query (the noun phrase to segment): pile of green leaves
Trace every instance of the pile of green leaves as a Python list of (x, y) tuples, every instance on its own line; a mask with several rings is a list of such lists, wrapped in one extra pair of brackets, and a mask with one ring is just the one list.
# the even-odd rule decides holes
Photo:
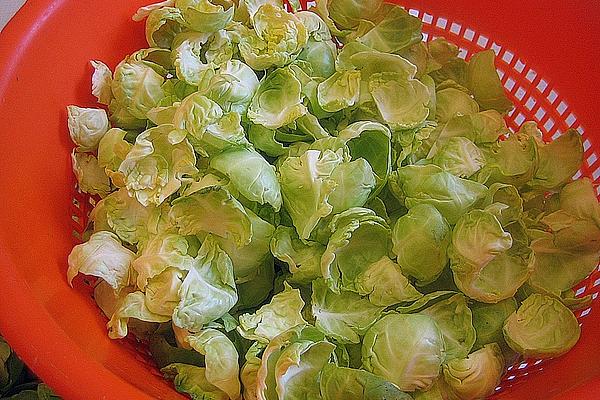
[(423, 43), (420, 22), (400, 7), (377, 0), (320, 0), (312, 11), (298, 11), (294, 1), (288, 13), (279, 0), (169, 0), (140, 9), (133, 19), (146, 19), (147, 47), (128, 56), (112, 71), (100, 61), (93, 61), (92, 93), (109, 109), (68, 107), (69, 130), (76, 147), (71, 155), (80, 190), (99, 197), (85, 243), (75, 247), (69, 257), (69, 282), (79, 273), (98, 277), (94, 298), (108, 319), (109, 337), (124, 338), (129, 332), (148, 340), (158, 365), (179, 391), (204, 399), (261, 399), (481, 399), (493, 392), (506, 368), (518, 357), (556, 357), (566, 352), (579, 340), (580, 328), (572, 310), (589, 305), (591, 298), (576, 298), (572, 289), (596, 267), (600, 253), (600, 211), (590, 179), (570, 180), (583, 163), (581, 135), (571, 130), (547, 144), (534, 123), (526, 122), (518, 132), (509, 132), (503, 118), (512, 107), (496, 72), (493, 51), (483, 51), (464, 61), (455, 45), (441, 38)]
[(59, 397), (55, 395), (49, 387), (39, 381), (37, 377), (30, 372), (9, 346), (7, 342), (0, 336), (0, 400), (59, 400)]

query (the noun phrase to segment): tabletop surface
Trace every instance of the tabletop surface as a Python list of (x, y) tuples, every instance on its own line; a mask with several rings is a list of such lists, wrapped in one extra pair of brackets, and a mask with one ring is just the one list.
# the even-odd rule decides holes
[(0, 0), (0, 32), (8, 22), (22, 6), (27, 0)]

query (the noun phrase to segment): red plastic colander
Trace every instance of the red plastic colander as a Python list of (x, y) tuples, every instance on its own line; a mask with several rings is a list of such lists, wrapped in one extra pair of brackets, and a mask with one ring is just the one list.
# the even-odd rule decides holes
[[(129, 16), (148, 0), (30, 0), (0, 34), (0, 332), (30, 367), (65, 399), (182, 399), (148, 362), (143, 349), (132, 341), (112, 341), (107, 337), (105, 322), (83, 281), (72, 290), (66, 283), (66, 258), (91, 206), (87, 197), (75, 196), (69, 153), (72, 146), (67, 134), (65, 105), (95, 106), (90, 91), (90, 59), (101, 59), (112, 67), (127, 54), (145, 45), (143, 24), (132, 23)], [(554, 139), (572, 126), (584, 136), (585, 158), (581, 173), (599, 183), (600, 121), (600, 6), (596, 0), (534, 2), (510, 0), (495, 2), (477, 0), (417, 1), (403, 1), (411, 13), (423, 19), (427, 37), (444, 36), (459, 44), (467, 58), (475, 51), (491, 48), (498, 54), (497, 63), (504, 84), (517, 107), (506, 119), (512, 129), (526, 120), (536, 120), (547, 139)], [(555, 360), (522, 362), (511, 367), (494, 398), (501, 399), (600, 399), (600, 307), (595, 300), (592, 307), (576, 314), (583, 325), (581, 340), (571, 352)], [(596, 272), (577, 287), (577, 295), (598, 294), (600, 287), (600, 272)]]

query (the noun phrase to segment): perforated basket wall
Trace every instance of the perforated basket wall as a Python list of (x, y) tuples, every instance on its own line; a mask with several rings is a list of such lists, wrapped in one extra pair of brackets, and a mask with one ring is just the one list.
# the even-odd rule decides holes
[[(516, 107), (505, 117), (508, 127), (514, 132), (526, 121), (535, 121), (547, 141), (554, 140), (570, 128), (576, 129), (583, 136), (584, 154), (584, 162), (581, 170), (576, 173), (574, 178), (586, 176), (592, 179), (596, 187), (597, 194), (600, 198), (600, 165), (597, 152), (593, 149), (586, 130), (579, 122), (575, 112), (550, 81), (537, 73), (534, 66), (520, 57), (516, 51), (506, 48), (486, 34), (444, 17), (432, 15), (425, 10), (409, 8), (409, 12), (423, 21), (424, 40), (429, 41), (437, 37), (443, 37), (460, 46), (460, 56), (468, 60), (472, 54), (491, 48), (497, 55), (496, 64), (499, 75), (508, 95)], [(540, 373), (556, 360), (529, 360), (520, 361), (509, 367), (501, 383), (496, 389), (497, 393), (524, 382), (529, 375)], [(88, 224), (89, 214), (97, 200), (78, 191), (74, 184), (72, 215), (74, 244), (80, 242)], [(598, 292), (600, 291), (600, 265), (590, 276), (575, 287), (577, 297), (591, 295), (593, 299), (592, 306), (575, 312), (580, 324), (585, 330), (585, 320), (597, 303)], [(130, 336), (122, 342), (132, 353), (136, 359), (148, 365), (156, 374), (160, 375), (149, 355), (147, 347)], [(78, 288), (93, 296), (94, 280), (84, 280), (77, 283)], [(302, 1), (304, 8), (313, 6), (314, 2)]]

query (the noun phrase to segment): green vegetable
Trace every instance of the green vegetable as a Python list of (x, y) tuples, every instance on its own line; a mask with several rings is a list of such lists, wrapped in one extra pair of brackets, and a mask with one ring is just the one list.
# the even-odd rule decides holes
[(150, 338), (148, 345), (148, 348), (154, 361), (156, 362), (158, 368), (163, 368), (174, 363), (180, 363), (198, 366), (204, 366), (204, 357), (196, 351), (191, 350), (191, 347), (185, 348), (173, 346), (168, 342), (164, 336), (155, 335)]
[(521, 220), (523, 216), (523, 199), (515, 186), (499, 183), (495, 183), (489, 186), (488, 192), (479, 205), (483, 208), (496, 208), (496, 216), (501, 224), (506, 225)]
[(131, 266), (136, 273), (136, 283), (140, 290), (145, 290), (148, 280), (160, 274), (168, 268), (171, 267), (184, 271), (189, 271), (193, 263), (193, 258), (188, 255), (189, 244), (185, 237), (175, 234), (165, 234), (154, 236), (147, 242), (143, 246), (136, 259), (132, 262)]
[(300, 82), (288, 67), (275, 70), (271, 73), (261, 82), (254, 95), (248, 109), (248, 117), (253, 123), (258, 124), (270, 129), (276, 129), (293, 122), (303, 115), (307, 113), (307, 109), (302, 103), (302, 96), (301, 92), (302, 86)]
[(249, 209), (244, 209), (249, 219), (252, 235), (250, 242), (245, 245), (240, 247), (235, 239), (230, 238), (228, 239), (217, 236), (215, 238), (221, 248), (228, 254), (231, 259), (233, 264), (236, 283), (242, 283), (257, 280), (255, 277), (259, 274), (258, 270), (267, 269), (263, 267), (272, 261), (272, 256), (269, 251), (269, 245), (274, 233), (275, 229), (272, 225), (258, 216)]
[(492, 50), (486, 50), (473, 55), (469, 61), (466, 73), (466, 85), (473, 94), (474, 97), (483, 110), (493, 109), (503, 113), (510, 110), (513, 106), (505, 93), (501, 82), (497, 74), (496, 69), (494, 64), (495, 54)]
[(368, 121), (360, 121), (349, 125), (338, 133), (338, 137), (345, 140), (351, 157), (356, 160), (362, 158), (367, 161), (373, 172), (375, 179), (375, 187), (371, 192), (371, 198), (379, 193), (385, 184), (391, 171), (391, 135), (389, 129), (380, 123)]
[(258, 371), (261, 365), (261, 359), (259, 355), (265, 347), (258, 342), (256, 342), (246, 351), (245, 360), (240, 372), (240, 378), (243, 388), (243, 399), (256, 400), (257, 398), (257, 377)]
[(555, 190), (570, 181), (572, 177), (581, 166), (583, 159), (583, 148), (581, 136), (576, 130), (570, 130), (554, 141), (547, 144), (538, 144), (538, 151), (539, 163), (530, 184), (534, 189), (541, 190)]
[(358, 41), (378, 51), (389, 53), (397, 53), (403, 49), (413, 44), (420, 42), (422, 38), (421, 30), (422, 22), (417, 18), (411, 15), (403, 8), (397, 5), (382, 7), (382, 11), (385, 10), (385, 15), (378, 21), (376, 25), (365, 34), (358, 38)]
[(76, 177), (78, 182), (78, 186), (80, 190), (91, 195), (98, 195), (101, 197), (105, 197), (111, 190), (111, 186), (109, 178), (104, 169), (100, 166), (97, 158), (91, 154), (87, 153), (80, 153), (74, 151), (71, 156), (72, 162), (73, 172)]
[(235, 307), (242, 310), (258, 306), (268, 298), (273, 289), (275, 273), (273, 259), (268, 258), (260, 264), (254, 266), (254, 274), (251, 279), (237, 284), (238, 296), (238, 302)]
[(504, 338), (502, 333), (502, 329), (505, 321), (509, 316), (517, 310), (517, 303), (514, 298), (509, 298), (494, 304), (484, 303), (476, 303), (471, 306), (473, 323), (476, 333), (476, 340), (474, 345), (474, 349), (478, 349), (488, 344), (495, 343), (499, 344), (504, 343)]
[(257, 398), (262, 399), (274, 400), (281, 399), (294, 399), (303, 396), (310, 398), (318, 398), (320, 392), (318, 380), (320, 371), (328, 362), (336, 346), (326, 340), (324, 335), (315, 328), (310, 326), (299, 326), (282, 333), (271, 341), (262, 354), (262, 360), (256, 378)]
[(355, 286), (356, 292), (363, 296), (368, 296), (370, 302), (375, 305), (382, 306), (389, 306), (400, 303), (419, 299), (422, 295), (417, 291), (403, 274), (399, 266), (388, 257), (384, 256), (379, 260), (373, 263), (357, 276)]
[(384, 308), (373, 304), (369, 300), (351, 292), (344, 291), (337, 294), (331, 291), (327, 286), (323, 280), (314, 280), (312, 286), (312, 313), (316, 319), (315, 326), (328, 335), (343, 343), (360, 343), (359, 335), (363, 335), (366, 331), (379, 317)]
[[(553, 357), (565, 353), (577, 342), (580, 329), (572, 311), (591, 306), (592, 297), (577, 294), (600, 260), (600, 207), (595, 186), (589, 178), (572, 179), (582, 168), (584, 140), (573, 128), (548, 143), (534, 121), (509, 129), (505, 119), (513, 107), (495, 67), (495, 52), (486, 49), (463, 60), (459, 46), (439, 37), (424, 43), (421, 21), (406, 8), (379, 0), (318, 0), (310, 10), (302, 10), (299, 0), (168, 0), (139, 8), (133, 20), (144, 21), (147, 46), (124, 58), (113, 70), (100, 61), (92, 61), (91, 92), (105, 108), (67, 107), (67, 122), (74, 149), (71, 157), (78, 190), (91, 196), (90, 225), (68, 258), (68, 282), (81, 272), (95, 281), (94, 301), (108, 318), (109, 337), (121, 338), (129, 333), (147, 341), (164, 375), (192, 398), (232, 400), (407, 399), (435, 400), (480, 399), (492, 394), (505, 368), (520, 357)], [(0, 391), (8, 375), (0, 368)]]
[(125, 140), (127, 132), (118, 128), (112, 128), (107, 131), (98, 144), (98, 163), (99, 167), (104, 168), (105, 174), (111, 179), (112, 185), (120, 188), (125, 186), (125, 178), (123, 174), (117, 170), (131, 149), (132, 145)]
[(407, 80), (402, 74), (393, 72), (384, 72), (380, 73), (375, 73), (370, 76), (368, 82), (368, 89), (379, 112), (382, 118), (391, 129), (410, 129), (415, 128), (421, 125), (429, 115), (429, 109), (426, 107), (429, 101), (429, 92), (426, 86), (419, 81), (409, 76)]
[(390, 245), (390, 231), (385, 220), (376, 216), (372, 210), (361, 208), (353, 208), (337, 215), (333, 218), (329, 226), (332, 233), (324, 253), (321, 259), (321, 268), (322, 274), (330, 288), (337, 292), (341, 289), (358, 291), (357, 285), (372, 264), (379, 261), (388, 254)]
[(276, 136), (279, 132), (273, 129), (269, 129), (261, 125), (256, 125), (252, 124), (248, 131), (248, 139), (253, 144), (256, 149), (261, 151), (268, 156), (273, 157), (281, 156), (287, 153), (287, 150), (282, 143), (277, 140)]
[(147, 206), (151, 203), (159, 205), (180, 188), (182, 183), (182, 179), (187, 175), (194, 175), (197, 171), (196, 164), (196, 155), (186, 138), (176, 137), (174, 126), (166, 124), (147, 129), (137, 137), (135, 143), (119, 167), (119, 171), (124, 174), (126, 187), (131, 196), (135, 196), (142, 205)]
[(195, 259), (194, 263), (183, 282), (179, 290), (180, 300), (172, 315), (173, 321), (178, 327), (196, 331), (201, 330), (204, 325), (221, 317), (234, 306), (238, 298), (233, 273), (233, 266), (229, 257), (218, 245), (212, 236), (207, 236)]
[(436, 120), (441, 123), (447, 122), (455, 117), (475, 114), (479, 112), (479, 106), (471, 96), (463, 91), (455, 88), (450, 87), (439, 91), (436, 94)]
[(148, 65), (140, 61), (125, 59), (115, 69), (111, 87), (115, 101), (128, 113), (134, 118), (141, 119), (145, 119), (147, 112), (158, 104), (165, 94), (162, 88), (164, 82), (164, 78)]
[(435, 207), (450, 224), (455, 224), (462, 215), (473, 207), (475, 203), (485, 195), (487, 189), (484, 185), (468, 180), (459, 178), (434, 165), (414, 165), (399, 168), (391, 174), (389, 183), (394, 194), (410, 209), (420, 204), (429, 204)]
[(484, 399), (494, 393), (495, 388), (499, 385), (501, 377), (504, 371), (504, 360), (498, 344), (492, 343), (472, 353), (466, 358), (452, 360), (443, 366), (443, 373), (449, 392), (453, 394), (456, 398), (470, 400)]
[(180, 234), (187, 235), (199, 234), (205, 232), (212, 233), (226, 239), (232, 239), (240, 247), (251, 242), (252, 234), (252, 227), (250, 219), (244, 208), (225, 188), (218, 186), (208, 186), (188, 196), (179, 198), (173, 202), (173, 206), (169, 214), (170, 218), (175, 222)]
[[(501, 114), (493, 110), (489, 110), (473, 114), (456, 116), (445, 123), (440, 125), (433, 131), (428, 139), (428, 145), (431, 146), (430, 152), (432, 155), (452, 137), (463, 137), (468, 139), (478, 145), (495, 143), (500, 136), (508, 132), (506, 125)], [(480, 148), (485, 156), (487, 154)]]
[(242, 336), (250, 340), (254, 340), (267, 342), (285, 331), (298, 325), (302, 325), (306, 324), (301, 314), (304, 303), (301, 297), (299, 289), (293, 289), (286, 282), (284, 291), (273, 296), (269, 304), (263, 306), (252, 314), (244, 314), (239, 317), (240, 323), (238, 330)]
[(337, 72), (318, 85), (317, 90), (317, 97), (320, 107), (327, 112), (336, 112), (352, 106), (358, 102), (360, 94), (360, 71), (344, 71), (342, 72)]
[(102, 279), (108, 283), (114, 290), (119, 291), (129, 285), (130, 275), (130, 266), (136, 255), (128, 249), (122, 246), (116, 235), (110, 232), (102, 231), (93, 234), (88, 241), (82, 244), (75, 246), (71, 252), (68, 259), (69, 268), (67, 272), (68, 281), (71, 283), (74, 277), (79, 273), (95, 276)]
[[(367, 370), (381, 376), (396, 385), (402, 390), (409, 391), (429, 388), (439, 374), (445, 357), (445, 347), (443, 337), (436, 324), (429, 316), (416, 314), (399, 314), (391, 313), (382, 318), (373, 325), (366, 334), (363, 341), (362, 350), (363, 367)], [(391, 351), (391, 349), (410, 349), (410, 351)]]
[(225, 27), (232, 19), (234, 11), (234, 6), (233, 2), (227, 1), (195, 0), (175, 0), (175, 7), (180, 10), (183, 18), (183, 23), (188, 27), (193, 30), (201, 32), (215, 32)]
[(223, 110), (227, 112), (234, 111), (244, 116), (247, 111), (254, 94), (259, 86), (259, 81), (255, 73), (249, 66), (238, 60), (228, 60), (218, 71), (217, 75), (213, 77), (207, 90), (207, 96), (220, 105)]
[(532, 241), (531, 246), (536, 255), (533, 272), (529, 280), (530, 286), (536, 291), (557, 296), (573, 287), (595, 269), (600, 255), (600, 206), (597, 201), (595, 191), (589, 179), (582, 179), (568, 184), (560, 191), (558, 209), (544, 216), (541, 221), (551, 232), (542, 232)]
[(174, 50), (172, 56), (174, 65), (176, 69), (176, 74), (179, 79), (192, 86), (203, 88), (207, 87), (211, 79), (215, 73), (213, 67), (209, 64), (203, 63), (201, 56), (202, 46), (206, 40), (201, 36), (194, 38), (186, 39)]
[(451, 137), (437, 152), (431, 159), (432, 164), (438, 165), (442, 169), (462, 178), (468, 178), (480, 170), (485, 163), (485, 157), (480, 149), (470, 140), (464, 137)]
[[(60, 400), (60, 398), (46, 385), (42, 383), (36, 384), (36, 382), (30, 382), (15, 387), (22, 390), (20, 392), (10, 397), (10, 399), (14, 400)], [(36, 389), (29, 389), (23, 390), (23, 388), (32, 387)], [(9, 399), (8, 397), (3, 397), (3, 399)]]
[(149, 279), (145, 288), (145, 303), (147, 308), (153, 313), (170, 317), (177, 306), (179, 302), (179, 291), (185, 277), (185, 272), (177, 268), (173, 268), (169, 267), (157, 275)]
[(172, 317), (153, 313), (146, 305), (144, 292), (138, 291), (131, 293), (124, 297), (122, 301), (111, 317), (107, 325), (109, 337), (116, 339), (124, 338), (128, 332), (128, 324), (130, 318), (146, 322), (156, 322), (160, 323), (169, 321)]
[(271, 252), (274, 256), (288, 265), (289, 271), (292, 275), (290, 280), (300, 283), (308, 283), (321, 276), (320, 263), (321, 257), (325, 250), (325, 246), (316, 242), (300, 240), (294, 228), (281, 225), (277, 227), (270, 245)]
[(476, 332), (472, 322), (472, 314), (470, 309), (468, 308), (465, 296), (461, 294), (456, 294), (445, 300), (440, 301), (419, 313), (430, 316), (436, 323), (443, 336), (446, 352), (446, 362), (450, 361), (456, 358), (462, 358), (467, 356), (472, 348), (476, 337)]
[(102, 109), (84, 108), (73, 106), (67, 106), (68, 122), (68, 126), (71, 139), (77, 145), (79, 150), (84, 151), (92, 151), (97, 149), (101, 139), (107, 132), (109, 128), (109, 123), (106, 111)]
[(581, 329), (577, 320), (571, 311), (558, 300), (551, 297), (539, 294), (532, 294), (525, 300), (517, 310), (506, 319), (503, 329), (504, 337), (511, 348), (526, 357), (549, 358), (561, 355), (569, 351), (579, 339)]
[(267, 2), (258, 8), (252, 17), (254, 28), (241, 37), (239, 45), (240, 53), (246, 63), (255, 70), (263, 70), (272, 67), (282, 67), (293, 61), (302, 50), (308, 40), (307, 31), (301, 20), (294, 15), (286, 12), (282, 7)]
[(13, 386), (18, 385), (25, 369), (23, 362), (19, 360), (6, 341), (0, 335), (0, 395), (2, 396), (13, 388)]
[(506, 232), (496, 217), (489, 211), (473, 210), (460, 219), (453, 230), (450, 251), (451, 266), (456, 284), (462, 291), (470, 297), (481, 302), (494, 303), (514, 296), (517, 290), (528, 278), (533, 268), (534, 255), (523, 227), (516, 223), (509, 225)]
[(512, 133), (507, 140), (499, 141), (495, 143), (488, 149), (484, 153), (487, 162), (478, 175), (478, 180), (487, 183), (488, 185), (496, 182), (513, 185), (519, 188), (529, 181), (534, 177), (538, 162), (538, 147), (535, 138)]
[(392, 400), (410, 400), (411, 396), (403, 392), (395, 385), (376, 375), (363, 370), (339, 367), (329, 363), (324, 369), (321, 375), (320, 388), (321, 394), (324, 400), (348, 399), (365, 400), (377, 400), (381, 399)]
[(109, 105), (113, 97), (111, 88), (112, 80), (112, 72), (108, 66), (102, 62), (97, 60), (92, 60), (90, 63), (94, 69), (91, 81), (92, 85), (92, 93), (97, 99), (100, 104)]
[[(305, 48), (298, 56), (297, 60), (306, 62), (310, 68), (314, 77), (329, 78), (335, 71), (335, 61), (337, 53), (337, 49), (333, 41), (329, 40), (320, 41), (310, 38)], [(307, 14), (314, 15), (313, 13), (307, 12)]]
[(412, 393), (413, 400), (444, 400), (449, 398), (449, 392), (446, 384), (443, 378), (441, 376), (436, 380), (434, 381), (432, 386), (425, 390), (418, 390)]
[(196, 152), (203, 156), (216, 155), (228, 149), (248, 145), (241, 123), (241, 116), (235, 112), (225, 113), (217, 103), (205, 96), (200, 91), (185, 97), (175, 111), (173, 117), (173, 121), (177, 130), (173, 135), (177, 137), (186, 135)]
[(173, 363), (161, 369), (166, 379), (173, 380), (177, 392), (189, 394), (193, 398), (201, 398), (215, 400), (228, 400), (229, 396), (211, 383), (207, 378), (207, 368), (178, 363)]
[(11, 354), (11, 350), (7, 343), (0, 336), (0, 388), (3, 388), (8, 385), (10, 377), (9, 376), (9, 372), (7, 368), (7, 361)]
[[(122, 188), (117, 191), (112, 193), (100, 201), (96, 206), (90, 216), (90, 218), (94, 223), (94, 232), (108, 230), (114, 232), (123, 241), (132, 244), (148, 241), (150, 233), (158, 234), (157, 230), (163, 228), (158, 226), (162, 209), (151, 206), (147, 207), (142, 206), (135, 197), (130, 197), (126, 189)], [(156, 221), (156, 226), (152, 226), (154, 221)]]
[(238, 354), (236, 349), (232, 342), (222, 333), (217, 330), (208, 328), (197, 334), (188, 336), (187, 340), (192, 348), (197, 351), (205, 357), (205, 376), (207, 381), (227, 394), (230, 399), (235, 399), (239, 397), (241, 389), (238, 374), (239, 376)]
[(433, 205), (421, 204), (410, 209), (408, 213), (397, 220), (392, 231), (393, 251), (397, 256), (397, 261), (403, 273), (416, 279), (419, 285), (425, 285), (437, 279), (448, 262), (447, 250), (450, 242), (451, 229), (446, 220)]
[(330, 178), (333, 171), (342, 161), (341, 155), (330, 150), (322, 152), (315, 150), (309, 150), (298, 157), (288, 157), (281, 165), (279, 170), (283, 203), (293, 222), (301, 239), (308, 239), (311, 233), (321, 218), (326, 217), (334, 210), (328, 199), (337, 184)]
[(329, 202), (333, 208), (332, 212), (335, 214), (354, 207), (361, 207), (365, 204), (374, 188), (376, 183), (375, 176), (369, 163), (365, 159), (361, 158), (360, 159), (338, 165), (331, 174), (331, 178), (337, 185), (329, 197)]
[[(184, 29), (183, 25), (183, 17), (180, 9), (172, 7), (166, 6), (150, 10), (146, 17), (146, 22), (145, 29), (146, 39), (150, 47), (154, 47), (169, 48), (177, 34), (181, 33)], [(132, 18), (140, 20), (141, 15), (137, 14)]]
[[(359, 24), (361, 20), (368, 20), (370, 21), (376, 16), (383, 5), (383, 1), (381, 0), (358, 1), (354, 0), (321, 0), (317, 2), (318, 6), (321, 6), (326, 9), (327, 15), (338, 26), (343, 29), (355, 28)], [(319, 7), (318, 11), (322, 11)]]
[(239, 192), (242, 196), (251, 201), (255, 201), (261, 204), (269, 203), (275, 211), (279, 211), (282, 202), (279, 182), (275, 174), (275, 170), (258, 152), (244, 148), (224, 152), (212, 158), (210, 163), (211, 167), (220, 172), (229, 178), (231, 183)]

